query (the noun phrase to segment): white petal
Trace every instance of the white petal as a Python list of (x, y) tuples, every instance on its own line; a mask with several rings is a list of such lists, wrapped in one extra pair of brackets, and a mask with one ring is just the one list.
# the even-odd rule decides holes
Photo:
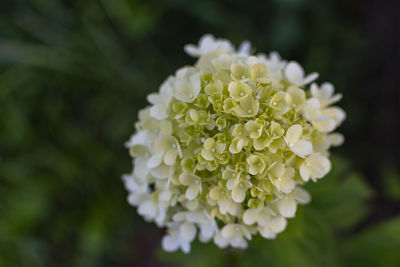
[(233, 200), (237, 203), (240, 203), (244, 201), (246, 194), (247, 189), (242, 188), (239, 186), (235, 186), (232, 191), (231, 196)]
[(279, 190), (284, 193), (289, 193), (295, 188), (295, 184), (294, 180), (290, 178), (285, 178), (287, 179), (283, 179), (279, 184)]
[(304, 78), (303, 83), (302, 81), (302, 85), (305, 85), (315, 80), (319, 77), (319, 74), (317, 73), (312, 73), (310, 74)]
[(165, 251), (172, 252), (177, 250), (179, 246), (178, 238), (176, 236), (172, 236), (168, 235), (166, 236), (164, 236), (162, 240), (162, 246)]
[(193, 100), (197, 97), (201, 89), (201, 86), (200, 75), (197, 73), (190, 77), (190, 83), (192, 87), (193, 94), (192, 99), (193, 97)]
[(164, 179), (169, 177), (171, 169), (172, 168), (163, 164), (151, 170), (151, 173), (154, 178), (159, 179)]
[(284, 218), (280, 218), (278, 219), (274, 219), (274, 220), (269, 226), (272, 231), (276, 233), (280, 233), (281, 232), (286, 228), (287, 224), (287, 220)]
[(256, 222), (258, 215), (258, 211), (253, 209), (248, 209), (244, 212), (243, 217), (243, 219), (244, 223), (250, 225)]
[(298, 124), (294, 124), (287, 130), (286, 135), (286, 141), (290, 144), (295, 144), (299, 140), (301, 136), (303, 131), (302, 126), (301, 126)]
[(313, 149), (312, 144), (311, 142), (303, 140), (300, 140), (291, 147), (291, 150), (297, 155), (301, 157), (311, 154)]
[(236, 230), (236, 227), (240, 227), (239, 226), (232, 224), (229, 224), (225, 225), (222, 229), (221, 234), (223, 238), (230, 239), (228, 238), (232, 237)]
[(160, 95), (156, 93), (151, 93), (153, 94), (149, 94), (147, 97), (148, 102), (149, 102), (154, 105), (156, 105), (160, 103), (161, 101)]
[(331, 169), (331, 165), (330, 161), (326, 157), (319, 154), (314, 154), (310, 157), (309, 162), (309, 167), (308, 165), (311, 174), (311, 178), (321, 178), (327, 174), (330, 170)]
[(271, 229), (269, 226), (264, 226), (266, 227), (260, 227), (258, 228), (260, 235), (267, 239), (273, 239), (277, 236), (276, 235)]
[(311, 197), (309, 193), (307, 191), (300, 187), (296, 187), (294, 190), (295, 197), (298, 203), (303, 204), (309, 203), (311, 201)]
[(155, 205), (150, 201), (145, 201), (139, 206), (138, 210), (138, 214), (152, 218), (153, 218), (156, 216), (157, 212), (157, 206)]
[(240, 45), (238, 50), (239, 54), (246, 56), (248, 56), (250, 53), (251, 47), (251, 43), (248, 41), (243, 41)]
[(200, 189), (200, 185), (195, 184), (190, 186), (189, 186), (186, 191), (185, 195), (188, 200), (193, 200), (198, 196)]
[(186, 242), (190, 242), (194, 240), (196, 233), (196, 228), (193, 223), (186, 222), (180, 226), (180, 237)]
[(289, 218), (294, 217), (297, 208), (297, 204), (293, 197), (288, 197), (286, 198), (280, 199), (277, 206), (279, 211), (282, 216)]
[(169, 166), (171, 166), (175, 164), (178, 153), (177, 150), (176, 150), (171, 149), (166, 152), (168, 153), (165, 153), (164, 158), (164, 163)]
[(184, 253), (187, 254), (190, 252), (190, 243), (186, 242), (181, 242), (180, 245), (181, 248)]
[(168, 117), (167, 110), (165, 106), (161, 104), (157, 104), (159, 105), (155, 105), (150, 108), (150, 115), (154, 118), (158, 120), (160, 120), (164, 119)]
[(263, 226), (268, 225), (271, 221), (271, 212), (270, 214), (269, 209), (264, 208), (260, 213), (257, 220), (258, 225)]
[(162, 161), (162, 159), (163, 153), (159, 153), (154, 155), (148, 160), (147, 165), (147, 167), (150, 168), (154, 168), (160, 165)]
[(314, 127), (318, 130), (322, 132), (330, 132), (335, 129), (336, 125), (335, 120), (330, 117), (326, 115), (322, 115), (315, 118), (313, 118), (312, 123)]
[(290, 82), (297, 85), (301, 85), (303, 84), (304, 72), (303, 68), (296, 62), (294, 61), (290, 61), (292, 62), (289, 62), (285, 69), (285, 74), (289, 82)]
[(218, 201), (219, 209), (222, 214), (226, 214), (229, 209), (231, 202), (232, 201), (227, 198), (224, 198)]
[(319, 98), (320, 96), (320, 92), (317, 84), (316, 83), (312, 83), (310, 87), (310, 91), (312, 96), (316, 98)]
[(310, 177), (310, 173), (309, 169), (306, 165), (305, 163), (300, 166), (300, 176), (301, 176), (303, 180), (307, 182), (308, 181)]
[(331, 108), (327, 108), (321, 111), (322, 114), (328, 116), (333, 119), (336, 123), (336, 125), (338, 125), (342, 123), (346, 117), (346, 113), (341, 108), (337, 107), (329, 107)]
[(334, 134), (330, 134), (329, 137), (330, 142), (332, 145), (333, 146), (339, 146), (343, 144), (344, 142), (344, 136), (342, 134), (338, 133), (332, 133)]
[(200, 50), (194, 45), (192, 45), (188, 44), (190, 45), (185, 45), (184, 47), (184, 51), (189, 55), (195, 57), (200, 56), (201, 54)]
[(201, 234), (206, 240), (211, 238), (213, 236), (215, 229), (215, 227), (213, 223), (209, 222), (210, 223), (204, 223), (200, 225), (200, 228)]
[(214, 237), (214, 243), (220, 248), (225, 248), (228, 244), (228, 240), (226, 238), (222, 237), (221, 232), (218, 232)]

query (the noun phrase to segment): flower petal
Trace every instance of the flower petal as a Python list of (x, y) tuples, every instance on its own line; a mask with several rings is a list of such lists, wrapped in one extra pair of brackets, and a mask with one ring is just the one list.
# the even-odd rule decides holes
[(294, 190), (295, 197), (298, 203), (303, 204), (309, 203), (311, 201), (311, 197), (309, 193), (307, 191), (300, 187), (296, 187)]
[(179, 242), (177, 237), (175, 236), (167, 235), (163, 237), (162, 242), (162, 246), (165, 251), (171, 252), (176, 251), (179, 247)]
[(285, 75), (288, 81), (296, 85), (302, 86), (301, 85), (303, 84), (304, 72), (304, 71), (300, 64), (294, 61), (290, 61), (292, 62), (289, 62), (285, 69)]
[(283, 198), (278, 201), (278, 205), (277, 208), (281, 215), (287, 218), (291, 218), (295, 216), (297, 205), (296, 201), (291, 197), (287, 197)]
[(250, 225), (256, 222), (258, 215), (258, 211), (253, 209), (247, 209), (243, 214), (243, 219), (244, 223)]
[(185, 195), (188, 200), (194, 200), (198, 195), (200, 191), (200, 185), (195, 184), (190, 186), (189, 186), (186, 191)]
[(311, 142), (303, 140), (301, 140), (291, 146), (291, 150), (297, 155), (301, 157), (303, 157), (312, 153), (313, 147)]
[(240, 203), (244, 201), (246, 194), (247, 189), (238, 185), (233, 188), (231, 195), (232, 199), (237, 203)]
[(286, 141), (290, 144), (295, 144), (299, 140), (301, 136), (303, 131), (302, 126), (298, 124), (294, 124), (287, 130), (286, 135)]
[(147, 162), (147, 167), (150, 168), (154, 168), (160, 165), (162, 161), (162, 158), (163, 154), (161, 151), (160, 153), (153, 155)]
[(190, 242), (194, 240), (196, 233), (196, 228), (193, 223), (187, 222), (181, 225), (179, 229), (180, 231), (180, 238), (181, 238), (186, 242)]

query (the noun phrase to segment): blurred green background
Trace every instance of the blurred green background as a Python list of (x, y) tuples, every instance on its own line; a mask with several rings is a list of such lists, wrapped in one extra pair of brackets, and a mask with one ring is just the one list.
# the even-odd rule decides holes
[[(399, 104), (400, 21), (398, 17), (399, 1), (343, 0), (205, 1), (159, 0), (0, 0), (0, 266), (301, 266), (400, 266), (400, 247)], [(146, 95), (157, 90), (162, 81), (182, 65), (195, 62), (182, 51), (185, 43), (196, 43), (205, 32), (229, 39), (237, 46), (243, 40), (250, 40), (256, 52), (278, 51), (283, 58), (301, 61), (307, 72), (320, 71), (319, 82), (332, 81), (344, 98), (340, 105), (346, 110), (348, 118), (339, 130), (347, 137), (345, 145), (332, 151), (333, 169), (329, 176), (308, 186), (314, 201), (298, 211), (297, 217), (289, 221), (289, 228), (273, 242), (258, 237), (251, 241), (248, 250), (220, 250), (215, 245), (195, 243), (189, 256), (179, 252), (171, 254), (160, 251), (160, 241), (163, 231), (151, 223), (145, 223), (127, 203), (121, 175), (131, 171), (130, 157), (123, 144), (132, 133), (138, 110), (147, 105)]]

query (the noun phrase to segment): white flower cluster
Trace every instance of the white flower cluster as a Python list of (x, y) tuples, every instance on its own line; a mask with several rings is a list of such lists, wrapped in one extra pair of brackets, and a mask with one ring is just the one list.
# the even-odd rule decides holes
[(250, 56), (250, 44), (244, 42), (237, 52), (229, 41), (217, 39), (207, 34), (200, 41), (199, 46), (188, 45), (184, 48), (188, 54), (199, 58), (194, 67), (183, 67), (163, 83), (159, 92), (148, 96), (150, 106), (140, 111), (135, 133), (126, 144), (133, 159), (134, 171), (123, 178), (129, 192), (128, 203), (138, 207), (138, 213), (149, 221), (154, 221), (158, 226), (168, 228), (162, 242), (163, 248), (168, 251), (182, 250), (186, 253), (190, 251), (190, 244), (198, 234), (199, 241), (205, 242), (212, 240), (220, 247), (230, 246), (244, 249), (253, 235), (259, 233), (265, 238), (272, 239), (286, 228), (287, 219), (295, 216), (297, 205), (309, 202), (311, 196), (300, 186), (310, 180), (314, 181), (325, 176), (331, 168), (328, 149), (332, 146), (341, 145), (344, 136), (332, 132), (345, 118), (344, 110), (330, 105), (341, 99), (341, 95), (334, 95), (334, 86), (327, 82), (319, 86), (314, 82), (306, 92), (305, 86), (318, 78), (317, 72), (306, 76), (303, 69), (297, 62), (286, 62), (277, 54)]

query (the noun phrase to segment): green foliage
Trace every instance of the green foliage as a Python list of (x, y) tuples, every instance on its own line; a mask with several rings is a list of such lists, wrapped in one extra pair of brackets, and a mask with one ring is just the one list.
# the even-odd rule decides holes
[[(356, 58), (365, 58), (365, 34), (354, 19), (364, 1), (320, 1), (312, 0), (262, 1), (246, 4), (242, 1), (196, 1), (170, 0), (160, 1), (112, 0), (2, 0), (0, 6), (0, 266), (146, 266), (167, 263), (188, 266), (355, 266), (399, 266), (400, 220), (396, 218), (377, 223), (358, 231), (353, 231), (371, 212), (369, 203), (376, 197), (377, 188), (367, 186), (364, 175), (352, 162), (367, 162), (372, 153), (365, 153), (353, 144), (356, 137), (354, 131), (365, 116), (359, 106), (363, 98), (350, 97), (355, 77), (360, 74)], [(146, 105), (146, 94), (155, 91), (172, 70), (194, 61), (182, 53), (184, 43), (194, 43), (206, 31), (238, 43), (245, 39), (252, 41), (257, 51), (278, 50), (283, 56), (304, 62), (307, 71), (320, 70), (322, 81), (331, 80), (345, 96), (344, 101), (349, 117), (342, 129), (349, 141), (337, 152), (340, 156), (335, 157), (331, 174), (318, 182), (308, 186), (313, 198), (312, 203), (298, 211), (298, 217), (289, 221), (288, 229), (273, 242), (256, 237), (247, 251), (219, 250), (213, 245), (195, 243), (191, 254), (155, 252), (160, 246), (160, 232), (155, 225), (145, 223), (126, 202), (126, 195), (120, 177), (131, 169), (129, 157), (123, 145), (132, 131), (137, 111)], [(384, 195), (399, 201), (399, 173), (395, 168), (378, 178), (384, 180)], [(386, 157), (374, 153), (377, 166)], [(346, 156), (350, 152), (358, 157)]]

